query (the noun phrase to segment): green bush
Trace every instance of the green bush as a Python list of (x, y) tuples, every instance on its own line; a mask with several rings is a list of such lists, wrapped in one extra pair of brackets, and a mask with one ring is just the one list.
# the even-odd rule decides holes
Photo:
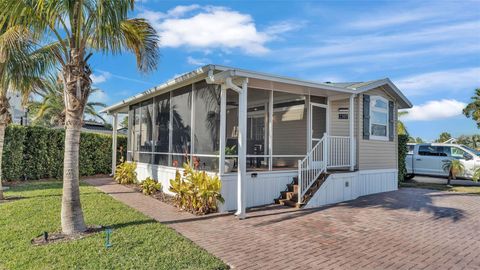
[(407, 135), (398, 135), (398, 178), (399, 182), (401, 182), (405, 181), (405, 177), (407, 173), (406, 166), (405, 162), (407, 153), (408, 151), (407, 144), (409, 140), (409, 136)]
[(175, 194), (175, 204), (180, 208), (198, 214), (207, 214), (218, 210), (217, 202), (224, 203), (224, 199), (221, 194), (221, 182), (217, 175), (212, 177), (204, 171), (198, 171), (194, 169), (187, 162), (183, 166), (184, 170), (183, 177), (177, 169), (175, 179), (170, 180), (170, 186), (169, 190)]
[(118, 182), (120, 184), (133, 184), (137, 182), (136, 166), (136, 162), (123, 162), (117, 166), (115, 171), (114, 180)]
[[(63, 174), (64, 138), (64, 129), (53, 129), (35, 126), (27, 126), (9, 125), (6, 130), (2, 164), (2, 175), (4, 180), (21, 180), (25, 179), (32, 180), (46, 178), (62, 178)], [(112, 140), (110, 135), (97, 134), (93, 133), (82, 133), (80, 140), (80, 175), (85, 176), (111, 173), (111, 148)], [(127, 139), (125, 136), (118, 136), (117, 143), (122, 152), (117, 155), (118, 159), (125, 154)]]
[(143, 194), (148, 195), (152, 195), (156, 193), (161, 190), (162, 190), (162, 184), (149, 177), (147, 177), (140, 185), (140, 186), (142, 189)]

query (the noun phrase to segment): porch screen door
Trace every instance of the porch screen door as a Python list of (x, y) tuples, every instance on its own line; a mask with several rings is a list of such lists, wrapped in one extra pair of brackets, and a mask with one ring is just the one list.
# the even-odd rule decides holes
[(327, 106), (325, 105), (312, 103), (311, 106), (311, 133), (312, 147), (316, 145), (319, 140), (324, 136), (324, 134), (327, 130)]

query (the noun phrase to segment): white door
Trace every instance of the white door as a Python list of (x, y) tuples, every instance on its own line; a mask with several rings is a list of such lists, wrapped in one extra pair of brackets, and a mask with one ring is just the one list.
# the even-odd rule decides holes
[(443, 165), (450, 160), (449, 153), (450, 149), (443, 146), (421, 145), (419, 148), (418, 155), (415, 156), (414, 167), (415, 172), (419, 174), (433, 175), (444, 176), (448, 176), (448, 172), (443, 169)]
[[(311, 124), (310, 122), (311, 131), (310, 135), (312, 148), (322, 139), (324, 135), (327, 131), (327, 105), (319, 104), (315, 103), (311, 103), (310, 118)], [(313, 166), (320, 166), (320, 162), (314, 162)]]

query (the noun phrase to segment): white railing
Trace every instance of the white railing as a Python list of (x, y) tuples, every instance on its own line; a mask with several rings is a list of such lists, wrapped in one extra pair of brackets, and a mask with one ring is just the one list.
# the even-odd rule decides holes
[(327, 136), (325, 135), (312, 149), (306, 156), (303, 160), (298, 160), (298, 203), (302, 203), (302, 199), (307, 191), (322, 173), (326, 171), (327, 167), (326, 156), (327, 158), (327, 144), (325, 139)]
[(351, 157), (350, 150), (351, 152), (350, 141), (350, 137), (344, 136), (333, 136), (327, 135), (328, 153), (328, 160), (327, 164), (328, 168), (347, 167), (351, 165)]

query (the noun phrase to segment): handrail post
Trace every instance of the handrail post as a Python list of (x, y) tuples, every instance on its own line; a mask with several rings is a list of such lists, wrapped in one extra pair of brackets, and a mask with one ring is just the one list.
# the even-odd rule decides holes
[(324, 141), (323, 154), (325, 169), (325, 171), (327, 171), (329, 158), (329, 143), (330, 141), (328, 137), (327, 133), (324, 133)]
[(297, 195), (298, 203), (301, 204), (302, 185), (302, 160), (298, 160), (298, 191)]

